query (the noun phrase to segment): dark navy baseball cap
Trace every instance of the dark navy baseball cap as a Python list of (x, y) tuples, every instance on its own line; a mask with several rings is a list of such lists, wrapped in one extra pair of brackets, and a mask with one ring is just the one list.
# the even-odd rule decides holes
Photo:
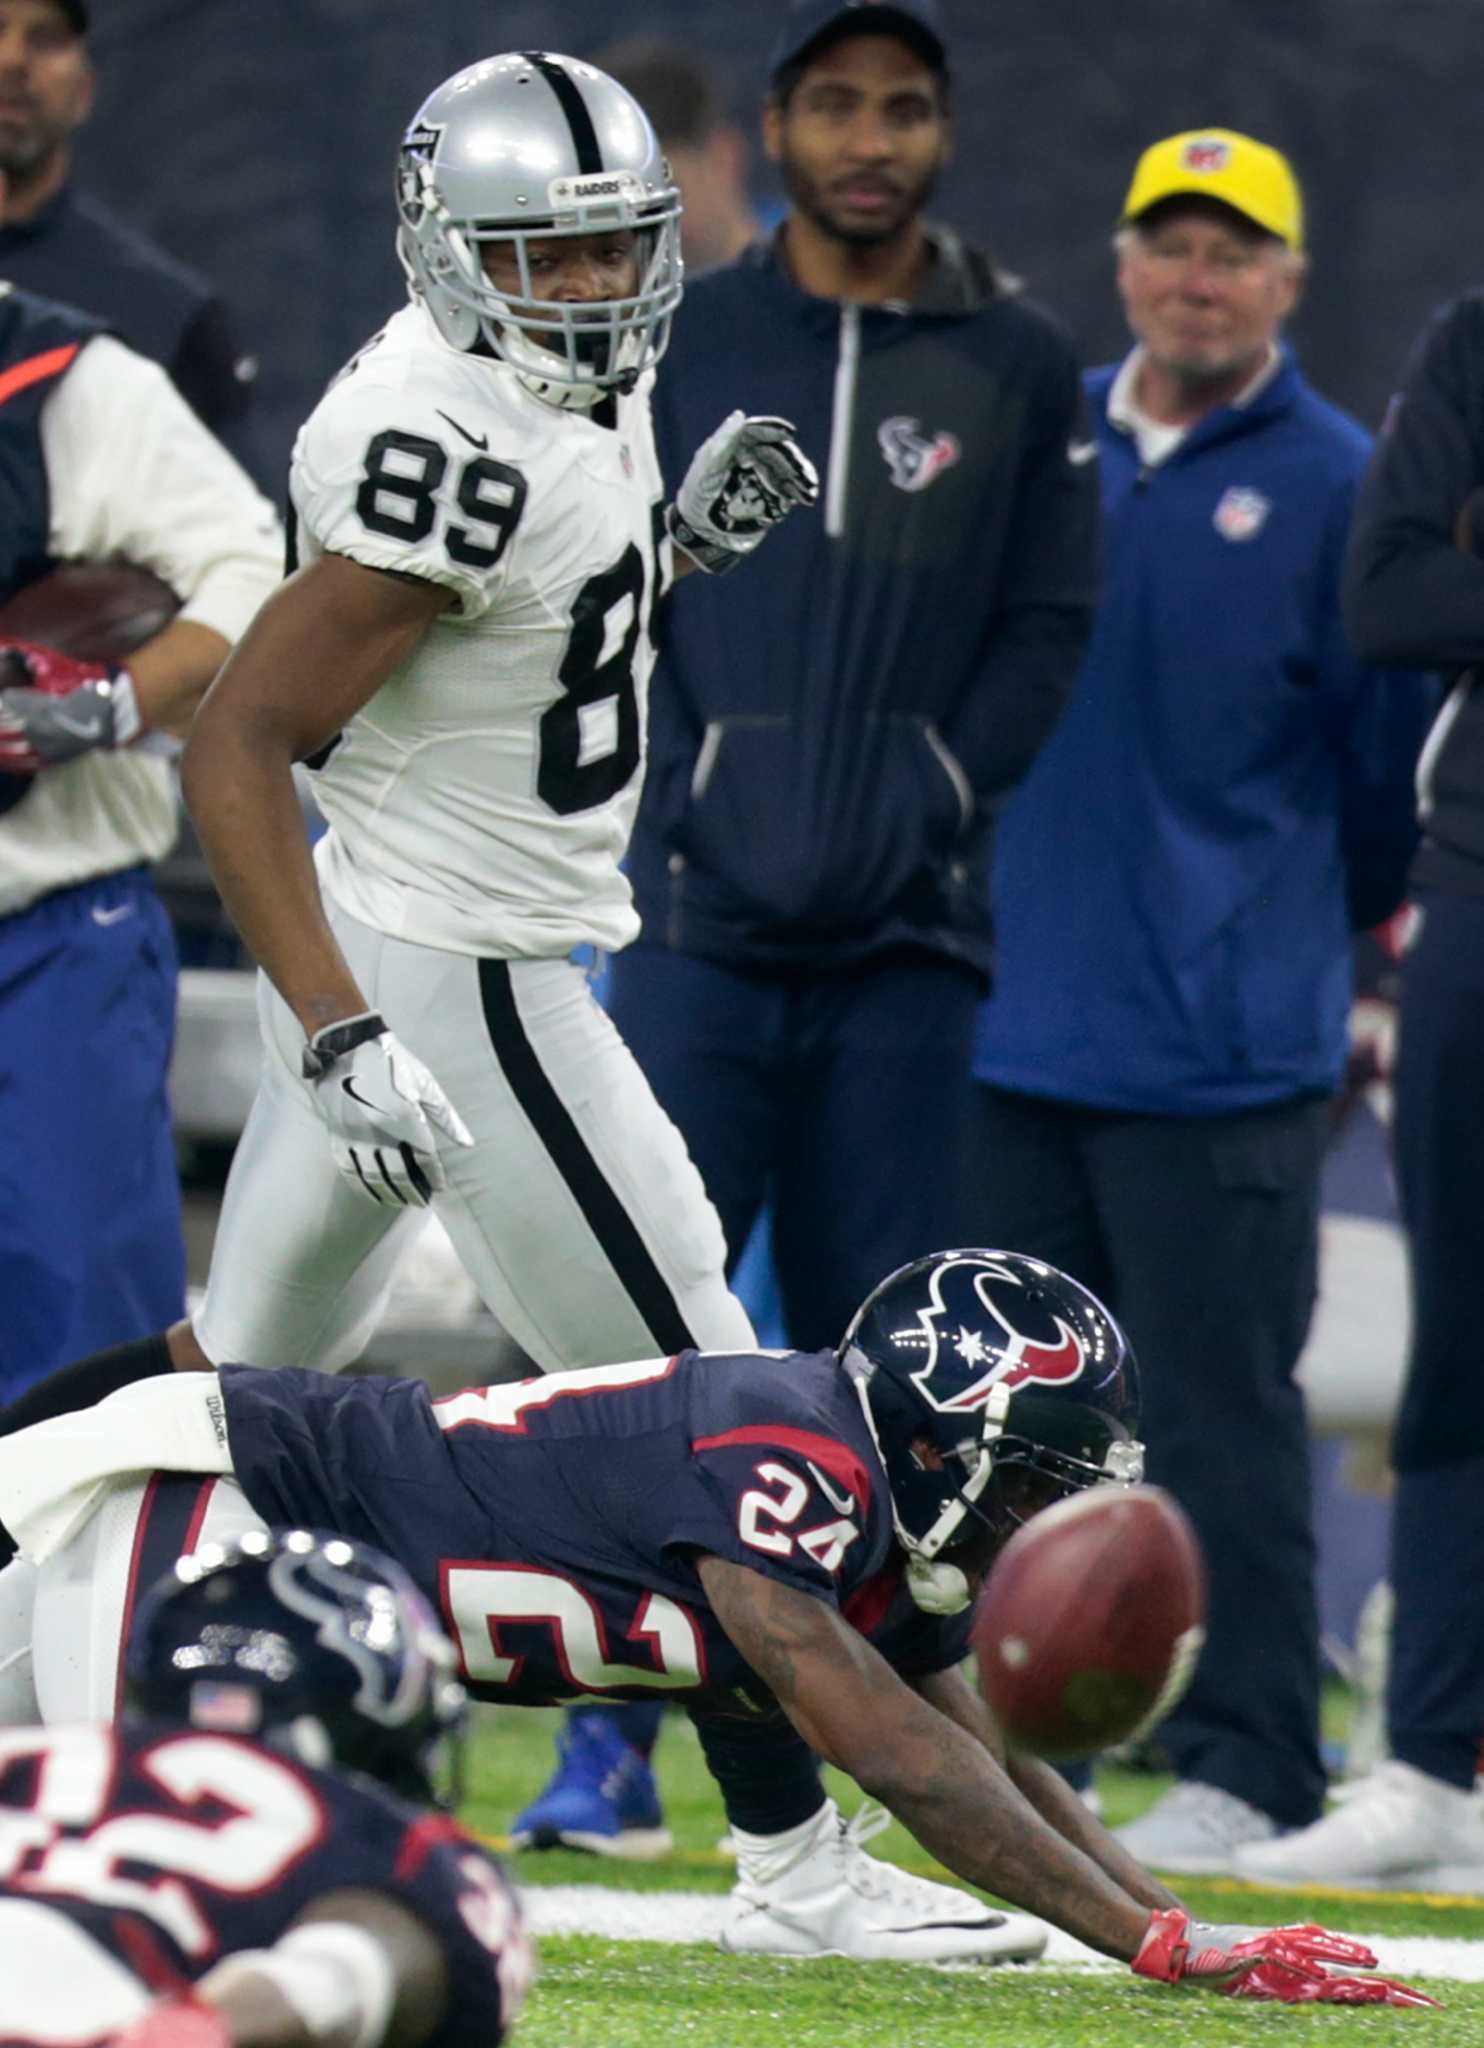
[(936, 0), (793, 0), (769, 57), (768, 76), (772, 81), (783, 68), (812, 53), (817, 48), (851, 34), (886, 34), (897, 36), (937, 71), (947, 74), (948, 58), (942, 14)]

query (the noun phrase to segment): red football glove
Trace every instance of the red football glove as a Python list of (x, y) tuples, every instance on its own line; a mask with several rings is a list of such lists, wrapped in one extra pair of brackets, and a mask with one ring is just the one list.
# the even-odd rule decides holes
[(1310, 1923), (1257, 1932), (1238, 1926), (1216, 1926), (1192, 1921), (1181, 1909), (1154, 1911), (1140, 1949), (1130, 1965), (1134, 1972), (1167, 1983), (1189, 1982), (1233, 1996), (1284, 2002), (1382, 2003), (1400, 2005), (1431, 2005), (1437, 2002), (1389, 1979), (1331, 1976), (1325, 1964), (1370, 1970), (1376, 1965), (1375, 1953), (1362, 1943)]
[(1341, 2004), (1382, 2004), (1390, 2006), (1438, 2007), (1439, 2001), (1396, 1980), (1373, 1976), (1359, 1977), (1322, 1974), (1319, 1981), (1296, 1977), (1288, 1964), (1272, 1961), (1260, 1963), (1226, 1988), (1226, 1996), (1291, 2003), (1322, 2002)]
[(188, 1995), (163, 1998), (112, 2039), (108, 2048), (232, 2048), (232, 2034), (225, 2015), (219, 2008), (203, 2000)]
[(129, 744), (142, 728), (133, 680), (120, 666), (77, 660), (51, 647), (15, 640), (0, 641), (0, 771), (27, 774), (98, 748), (112, 749)]

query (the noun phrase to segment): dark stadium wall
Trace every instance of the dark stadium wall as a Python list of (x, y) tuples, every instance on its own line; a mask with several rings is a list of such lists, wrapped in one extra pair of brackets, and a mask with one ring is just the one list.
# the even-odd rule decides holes
[[(1244, 128), (1286, 149), (1304, 181), (1310, 206), (1313, 277), (1293, 332), (1316, 382), (1374, 426), (1404, 349), (1432, 303), (1484, 275), (1477, 249), (1471, 176), (1480, 86), (1479, 0), (1087, 0), (1042, 0), (1023, 8), (995, 0), (945, 0), (955, 50), (960, 149), (940, 209), (983, 241), (1074, 329), (1089, 362), (1116, 352), (1124, 341), (1107, 246), (1114, 215), (1138, 149), (1179, 127), (1222, 124)], [(653, 0), (617, 9), (603, 0), (230, 0), (96, 0), (94, 41), (103, 92), (80, 151), (86, 181), (121, 213), (218, 279), (262, 364), (260, 437), (278, 463), (324, 380), (401, 297), (390, 241), (390, 162), (399, 131), (423, 92), (452, 70), (498, 48), (545, 47), (587, 53), (612, 34), (651, 28), (698, 44), (730, 88), (737, 114), (751, 125), (778, 0), (747, 9), (730, 0)]]

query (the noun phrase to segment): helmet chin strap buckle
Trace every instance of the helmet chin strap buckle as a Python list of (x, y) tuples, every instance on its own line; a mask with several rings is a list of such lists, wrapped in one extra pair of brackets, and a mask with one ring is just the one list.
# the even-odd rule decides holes
[(918, 1555), (909, 1553), (906, 1570), (908, 1590), (919, 1609), (932, 1615), (949, 1616), (962, 1612), (968, 1605), (971, 1597), (968, 1581), (962, 1570), (952, 1563), (927, 1560)]

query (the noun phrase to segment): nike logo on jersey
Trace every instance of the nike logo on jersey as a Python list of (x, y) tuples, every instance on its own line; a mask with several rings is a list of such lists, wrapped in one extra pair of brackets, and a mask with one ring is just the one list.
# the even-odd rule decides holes
[(112, 908), (94, 906), (91, 910), (91, 918), (97, 926), (106, 927), (119, 923), (133, 915), (135, 906), (130, 903)]
[(847, 1492), (839, 1492), (816, 1464), (811, 1460), (806, 1460), (810, 1472), (818, 1485), (836, 1511), (843, 1516), (848, 1516), (854, 1511), (856, 1504), (853, 1497)]
[(1082, 466), (1096, 458), (1098, 454), (1098, 444), (1095, 439), (1070, 441), (1067, 445), (1066, 453), (1068, 462), (1074, 466)]
[(445, 419), (451, 427), (475, 448), (482, 452), (488, 452), (489, 443), (487, 435), (476, 436), (440, 408), (438, 408), (439, 416)]

